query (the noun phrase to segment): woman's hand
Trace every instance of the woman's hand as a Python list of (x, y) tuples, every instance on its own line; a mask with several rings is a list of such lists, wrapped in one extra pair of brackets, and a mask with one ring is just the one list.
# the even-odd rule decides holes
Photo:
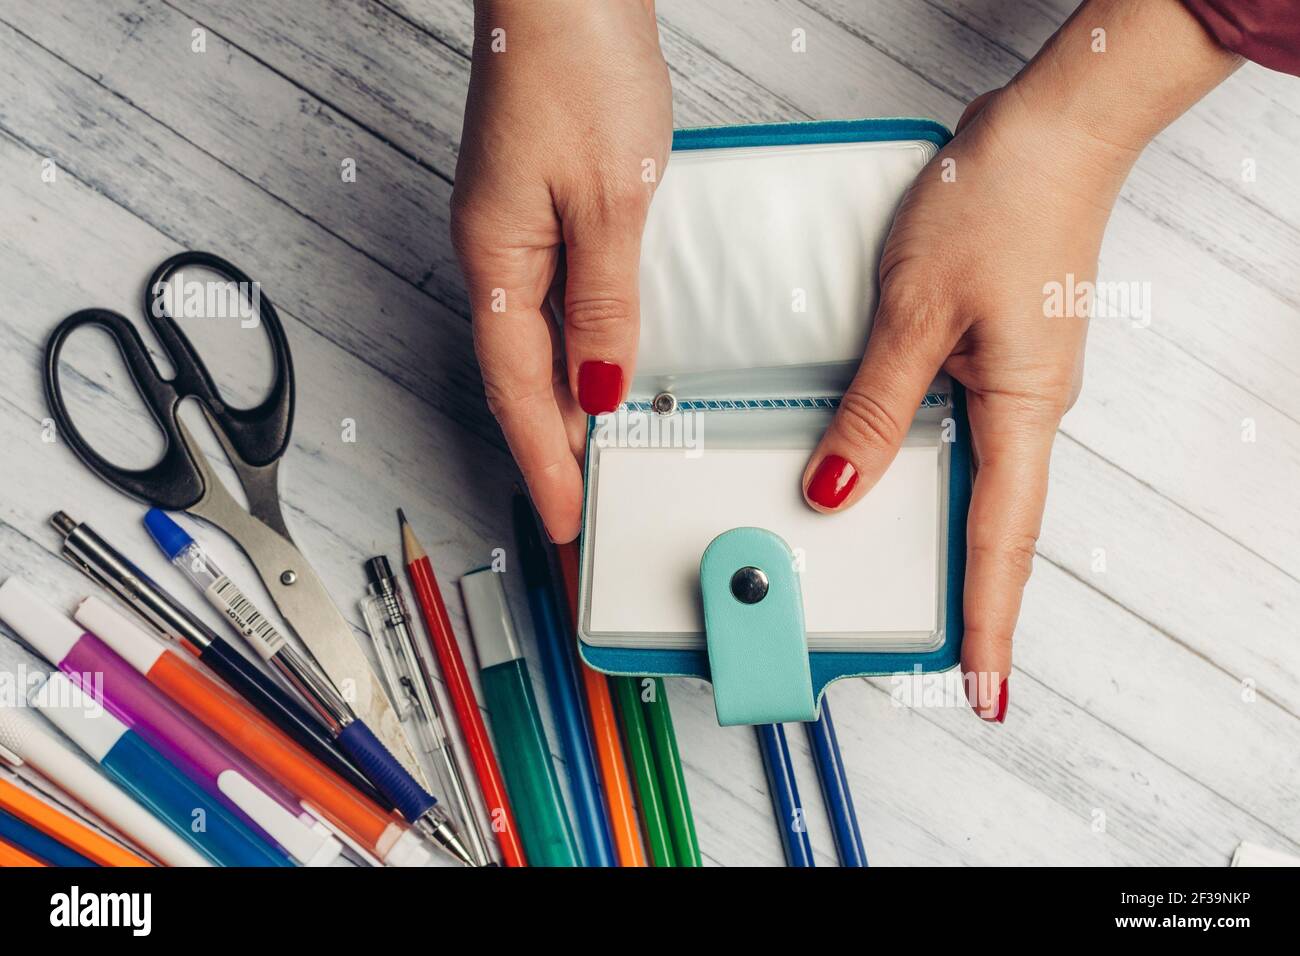
[(1083, 5), (1037, 58), (1007, 87), (979, 98), (968, 107), (954, 139), (919, 176), (901, 205), (881, 259), (879, 303), (864, 362), (804, 474), (805, 497), (819, 511), (839, 511), (865, 496), (891, 463), (932, 378), (941, 368), (965, 386), (977, 468), (967, 527), (963, 662), (971, 704), (984, 719), (1002, 722), (1007, 709), (1012, 636), (1031, 569), (1045, 502), (1050, 454), (1058, 423), (1079, 392), (1087, 319), (1068, 295), (1061, 316), (1047, 295), (1053, 284), (1069, 289), (1093, 282), (1104, 228), (1121, 185), (1147, 140), (1236, 67), (1236, 59), (1214, 45), (1176, 0), (1094, 0)]
[[(660, 49), (652, 0), (499, 0), (477, 3), (472, 75), (452, 203), (453, 237), (466, 279), (473, 315), (475, 342), (490, 407), (501, 426), (552, 540), (568, 541), (579, 533), (583, 481), (576, 457), (585, 442), (585, 413), (612, 411), (621, 402), (634, 367), (638, 330), (638, 269), (642, 229), (654, 188), (662, 175), (672, 141), (671, 87)], [(551, 300), (564, 312), (563, 342), (554, 326)]]

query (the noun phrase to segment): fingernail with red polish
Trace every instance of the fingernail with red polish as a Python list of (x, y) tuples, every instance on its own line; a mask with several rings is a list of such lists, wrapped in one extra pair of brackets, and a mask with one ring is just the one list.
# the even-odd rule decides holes
[(614, 411), (619, 405), (623, 388), (623, 373), (621, 367), (615, 363), (604, 361), (588, 361), (581, 364), (578, 373), (578, 395), (580, 406), (588, 415), (596, 415)]
[(824, 458), (815, 471), (807, 489), (807, 497), (820, 506), (830, 509), (838, 507), (850, 494), (857, 482), (859, 476), (854, 467), (845, 459), (837, 455), (829, 455)]
[(1001, 684), (1000, 688), (997, 712), (994, 720), (1000, 724), (1005, 722), (1007, 712), (1009, 704), (1009, 678), (1004, 678)]

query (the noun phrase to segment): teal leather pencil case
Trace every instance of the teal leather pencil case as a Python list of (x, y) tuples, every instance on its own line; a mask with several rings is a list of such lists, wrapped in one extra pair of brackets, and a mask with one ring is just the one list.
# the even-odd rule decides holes
[(936, 122), (914, 119), (872, 119), (682, 130), (651, 208), (641, 258), (641, 332), (637, 368), (624, 406), (589, 422), (578, 614), (579, 650), (588, 665), (611, 674), (701, 677), (712, 682), (721, 724), (814, 720), (826, 685), (843, 677), (947, 669), (960, 660), (966, 518), (970, 500), (971, 452), (963, 389), (942, 373), (931, 383), (894, 464), (860, 502), (840, 515), (817, 514), (802, 501), (801, 474), (863, 356), (875, 308), (880, 254), (902, 197), (917, 175), (942, 175), (930, 161), (951, 135)]

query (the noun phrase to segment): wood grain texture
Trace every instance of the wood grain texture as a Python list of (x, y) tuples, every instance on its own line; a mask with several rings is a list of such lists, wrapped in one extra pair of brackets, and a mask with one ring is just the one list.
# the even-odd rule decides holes
[[(47, 331), (69, 311), (96, 304), (136, 315), (141, 285), (155, 262), (181, 247), (218, 250), (260, 279), (284, 318), (299, 371), (300, 408), (281, 484), (290, 528), (355, 626), (365, 556), (398, 552), (393, 506), (404, 505), (429, 549), (459, 635), (467, 637), (454, 578), (511, 545), (507, 503), (515, 472), (481, 397), (465, 302), (446, 230), (474, 23), (468, 0), (61, 0), (0, 2), (0, 87), (16, 93), (0, 98), (0, 435), (6, 448), (0, 499), (0, 574), (22, 574), (68, 607), (87, 587), (55, 554), (48, 513), (64, 507), (113, 536), (179, 594), (186, 584), (152, 552), (134, 506), (90, 476), (59, 441), (45, 442), (39, 360)], [(983, 726), (958, 699), (945, 706), (900, 706), (907, 682), (883, 678), (835, 685), (836, 720), (868, 852), (873, 864), (1225, 864), (1240, 839), (1300, 852), (1300, 549), (1300, 321), (1300, 195), (1293, 175), (1300, 148), (1300, 81), (1248, 65), (1165, 132), (1140, 160), (1115, 211), (1102, 254), (1101, 277), (1151, 282), (1155, 315), (1149, 328), (1098, 320), (1089, 338), (1087, 384), (1056, 445), (1047, 517), (1018, 635), (1012, 711), (1004, 728)], [(877, 115), (930, 115), (952, 126), (970, 97), (1007, 81), (1070, 12), (1070, 0), (658, 0), (678, 126)], [(668, 682), (705, 861), (712, 865), (780, 865), (781, 857), (752, 732), (717, 726), (707, 684)], [(73, 354), (71, 393), (110, 450), (131, 461), (149, 454), (122, 374), (108, 375), (90, 349)], [(204, 352), (236, 395), (260, 356), (257, 335), (227, 334)], [(835, 863), (803, 733), (791, 732), (819, 865)], [(227, 567), (251, 584), (251, 569), (218, 534), (206, 538)], [(518, 625), (531, 645), (526, 605), (513, 590)], [(808, 53), (791, 53), (793, 28), (807, 30)], [(356, 182), (342, 181), (343, 160), (356, 160)], [(193, 30), (205, 31), (206, 53), (192, 51)], [(1242, 442), (1243, 419), (1254, 420), (1256, 441)]]

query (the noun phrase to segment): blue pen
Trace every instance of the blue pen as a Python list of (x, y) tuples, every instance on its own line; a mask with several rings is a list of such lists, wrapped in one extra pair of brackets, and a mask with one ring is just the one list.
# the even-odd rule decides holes
[(805, 724), (823, 795), (830, 819), (840, 865), (844, 867), (867, 867), (868, 863), (859, 828), (853, 801), (832, 720), (828, 701), (823, 697), (819, 719)]
[(461, 863), (472, 866), (480, 864), (462, 840), (455, 820), (391, 753), (375, 733), (360, 720), (350, 704), (310, 655), (304, 656), (244, 596), (195, 540), (163, 511), (153, 507), (143, 519), (147, 530), (170, 560), (241, 635), (258, 655), (281, 675), (315, 711), (341, 749), (414, 827)]
[(219, 866), (292, 867), (291, 861), (256, 835), (129, 728), (100, 705), (92, 714), (89, 708), (90, 699), (62, 673), (54, 673), (44, 685), (34, 691), (29, 701), (122, 787)]
[(777, 723), (755, 726), (763, 758), (771, 798), (788, 866), (793, 867), (815, 867), (804, 813), (799, 796), (795, 775), (783, 727)]
[(0, 839), (10, 844), (49, 865), (60, 867), (98, 867), (96, 863), (61, 843), (42, 831), (0, 808)]
[(513, 503), (513, 521), (530, 609), (532, 614), (551, 709), (556, 722), (566, 763), (578, 830), (586, 866), (616, 867), (612, 836), (603, 794), (597, 777), (594, 747), (580, 696), (574, 639), (566, 636), (550, 577), (547, 558), (530, 504), (524, 495), (516, 494)]

